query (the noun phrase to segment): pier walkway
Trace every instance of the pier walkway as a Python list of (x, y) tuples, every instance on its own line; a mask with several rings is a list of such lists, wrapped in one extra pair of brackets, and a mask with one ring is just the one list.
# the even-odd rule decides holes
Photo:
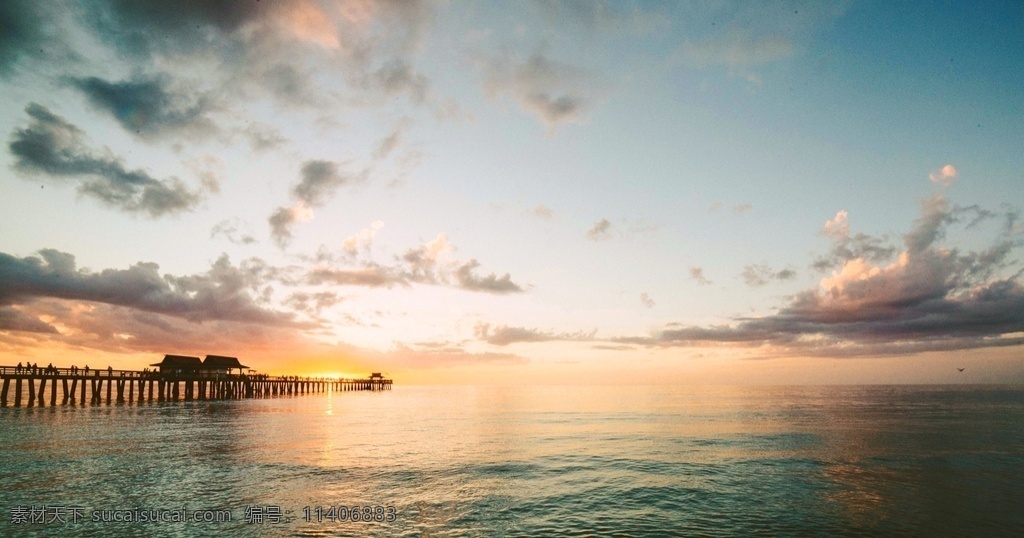
[(59, 392), (61, 405), (85, 405), (87, 401), (93, 405), (135, 402), (213, 400), (272, 397), (313, 393), (353, 391), (376, 391), (391, 390), (392, 380), (376, 374), (364, 379), (302, 377), (298, 376), (271, 376), (263, 374), (233, 374), (204, 371), (182, 373), (128, 370), (63, 368), (0, 366), (0, 377), (2, 384), (0, 391), (0, 407), (12, 406), (43, 406), (48, 401), (50, 406), (57, 405)]

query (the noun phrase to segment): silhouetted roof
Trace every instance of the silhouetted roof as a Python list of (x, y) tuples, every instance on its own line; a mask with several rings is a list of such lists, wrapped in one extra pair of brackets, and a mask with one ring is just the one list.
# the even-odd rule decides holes
[(198, 370), (203, 364), (199, 358), (197, 357), (174, 355), (165, 355), (165, 356), (162, 362), (149, 365), (152, 366), (157, 366), (162, 368), (191, 370)]
[(232, 357), (213, 355), (207, 355), (202, 364), (202, 369), (212, 369), (216, 370), (223, 369), (233, 369), (237, 368), (241, 369), (248, 368), (248, 366), (242, 365), (236, 357)]

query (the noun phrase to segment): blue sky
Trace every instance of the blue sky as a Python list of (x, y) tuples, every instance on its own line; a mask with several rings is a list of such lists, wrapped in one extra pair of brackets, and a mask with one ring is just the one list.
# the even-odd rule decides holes
[(0, 353), (8, 362), (74, 354), (129, 368), (162, 353), (239, 355), (264, 371), (351, 374), (383, 369), (415, 382), (510, 382), (536, 378), (602, 382), (991, 382), (1024, 380), (1021, 189), (1024, 184), (1024, 8), (1019, 3), (743, 2), (303, 2), (9, 2), (0, 9), (1, 119), (8, 141), (0, 155)]

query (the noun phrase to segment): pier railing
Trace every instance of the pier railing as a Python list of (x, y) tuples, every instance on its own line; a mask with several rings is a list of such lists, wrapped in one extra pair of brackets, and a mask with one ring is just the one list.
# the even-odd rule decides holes
[[(127, 403), (148, 401), (259, 398), (333, 391), (374, 391), (391, 390), (392, 380), (376, 375), (363, 379), (290, 376), (272, 376), (251, 371), (240, 373), (204, 370), (141, 370), (90, 369), (73, 367), (0, 366), (0, 377), (2, 384), (0, 391), (0, 406), (22, 406), (23, 385), (28, 394), (27, 405), (44, 405), (48, 388), (50, 405), (56, 405), (58, 392), (62, 392), (61, 404), (85, 404), (87, 398), (93, 404)], [(8, 396), (13, 383), (13, 401)]]

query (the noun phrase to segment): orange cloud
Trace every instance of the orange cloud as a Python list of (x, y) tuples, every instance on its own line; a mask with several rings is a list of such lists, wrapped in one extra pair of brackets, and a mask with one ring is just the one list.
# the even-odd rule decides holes
[(959, 174), (955, 167), (951, 164), (947, 164), (941, 168), (929, 174), (929, 179), (934, 183), (944, 187), (949, 187), (958, 178)]
[(302, 1), (300, 2), (291, 2), (284, 4), (285, 8), (278, 19), (284, 29), (299, 39), (320, 45), (326, 48), (337, 49), (341, 46), (336, 29), (330, 17), (320, 6), (310, 1)]

